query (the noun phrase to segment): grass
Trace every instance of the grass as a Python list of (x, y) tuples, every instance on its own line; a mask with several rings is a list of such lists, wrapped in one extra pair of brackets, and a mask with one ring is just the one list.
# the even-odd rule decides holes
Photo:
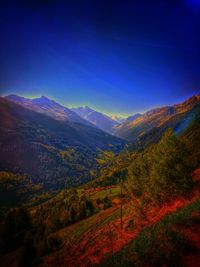
[(121, 187), (117, 186), (115, 187), (114, 187), (106, 189), (101, 190), (91, 194), (90, 197), (93, 200), (106, 198), (105, 197), (113, 198), (119, 196), (120, 192), (120, 188)]
[(106, 267), (106, 266), (119, 267), (117, 266), (124, 267), (133, 266), (138, 267), (145, 266), (148, 262), (148, 266), (182, 266), (182, 262), (181, 259), (183, 254), (191, 248), (187, 240), (178, 232), (173, 229), (173, 226), (180, 224), (188, 224), (188, 222), (192, 223), (191, 218), (192, 213), (196, 211), (200, 211), (200, 199), (173, 213), (168, 215), (152, 226), (144, 228), (137, 238), (131, 242), (123, 248), (118, 252), (105, 258), (99, 266)]

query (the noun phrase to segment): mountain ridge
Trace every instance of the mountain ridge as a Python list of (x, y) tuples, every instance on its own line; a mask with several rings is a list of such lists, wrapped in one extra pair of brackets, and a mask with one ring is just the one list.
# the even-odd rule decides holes
[(177, 104), (170, 106), (166, 106), (158, 108), (153, 109), (146, 112), (137, 118), (133, 120), (129, 121), (124, 122), (126, 123), (121, 124), (116, 127), (115, 135), (131, 142), (133, 142), (140, 136), (142, 136), (155, 129), (155, 130), (161, 127), (165, 127), (166, 123), (170, 128), (170, 120), (173, 120), (173, 117), (179, 115), (182, 120), (185, 117), (181, 115), (185, 114), (191, 110), (197, 105), (200, 103), (200, 95), (195, 95), (197, 96), (193, 96), (186, 100), (178, 104)]
[(32, 99), (23, 97), (16, 95), (10, 94), (12, 95), (5, 96), (4, 98), (8, 100), (23, 106), (31, 110), (53, 117), (53, 118), (58, 120), (65, 121), (76, 122), (91, 126), (93, 126), (93, 125), (79, 116), (74, 112), (68, 108), (45, 96), (42, 96), (38, 98), (34, 98)]

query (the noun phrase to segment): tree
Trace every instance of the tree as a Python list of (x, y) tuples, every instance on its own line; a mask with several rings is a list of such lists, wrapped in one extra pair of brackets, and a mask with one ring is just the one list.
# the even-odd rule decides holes
[(112, 206), (112, 202), (111, 201), (108, 197), (107, 195), (103, 200), (104, 207), (102, 208), (106, 209)]
[[(130, 151), (129, 152), (127, 147), (125, 147), (125, 149), (121, 151), (118, 155), (116, 155), (112, 152), (108, 151), (102, 151), (98, 159), (97, 158), (99, 172), (98, 173), (98, 178), (96, 181), (96, 185), (104, 185), (117, 184), (121, 182), (121, 178), (119, 174), (121, 172), (129, 166), (131, 162), (134, 158), (136, 154), (135, 152)], [(127, 177), (123, 177), (124, 180)], [(93, 184), (95, 185), (95, 181)]]
[(161, 201), (167, 199), (186, 194), (191, 191), (193, 184), (191, 176), (192, 167), (188, 164), (189, 152), (186, 147), (184, 142), (177, 137), (175, 135), (171, 129), (168, 129), (163, 136), (160, 142), (156, 145), (152, 156), (147, 154), (152, 157), (152, 164), (149, 169), (150, 180), (149, 181), (149, 187), (151, 195), (157, 197), (157, 199)]
[(27, 232), (31, 229), (32, 225), (30, 215), (27, 210), (28, 209), (22, 208), (18, 208), (14, 209), (10, 209), (6, 215), (5, 220), (3, 224), (2, 234), (2, 238), (4, 243), (4, 249), (9, 251), (15, 249), (22, 244)]
[(193, 185), (191, 175), (191, 167), (188, 163), (189, 152), (184, 142), (180, 138), (176, 137), (172, 130), (168, 129), (163, 136), (160, 142), (156, 145), (152, 145), (142, 152), (138, 154), (135, 159), (132, 163), (128, 168), (129, 178), (126, 185), (130, 193), (137, 197), (141, 196), (144, 194), (148, 195), (152, 200), (160, 202), (168, 200), (177, 196), (184, 195), (191, 191)]

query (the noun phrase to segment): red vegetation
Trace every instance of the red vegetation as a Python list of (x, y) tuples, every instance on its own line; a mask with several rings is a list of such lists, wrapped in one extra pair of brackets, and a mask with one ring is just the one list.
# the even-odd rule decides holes
[[(123, 219), (123, 229), (121, 232), (120, 224), (120, 220), (119, 216), (115, 219), (109, 221), (102, 225), (102, 221), (111, 216), (118, 209), (117, 205), (106, 210), (94, 217), (94, 226), (82, 235), (79, 240), (65, 245), (58, 251), (46, 258), (42, 265), (43, 266), (66, 266), (81, 267), (89, 266), (93, 264), (98, 264), (106, 254), (116, 252), (136, 237), (145, 226), (150, 226), (157, 222), (168, 214), (174, 212), (178, 209), (194, 201), (199, 198), (199, 190), (195, 190), (193, 196), (189, 199), (181, 198), (166, 204), (161, 207), (154, 207), (147, 211), (145, 211), (145, 218), (141, 219), (136, 217), (135, 210), (133, 206), (134, 202), (124, 203), (124, 211), (129, 210), (128, 214), (124, 214)], [(128, 227), (130, 220), (134, 220), (134, 225), (133, 229), (129, 229)], [(87, 225), (87, 220), (84, 221)], [(72, 225), (71, 229), (73, 229)]]
[(193, 180), (196, 181), (200, 181), (200, 168), (198, 169), (196, 169), (193, 174)]

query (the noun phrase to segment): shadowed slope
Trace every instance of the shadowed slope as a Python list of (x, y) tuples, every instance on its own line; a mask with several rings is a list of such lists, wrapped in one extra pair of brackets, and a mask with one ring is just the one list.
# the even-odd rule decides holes
[(93, 126), (93, 125), (79, 116), (74, 112), (66, 107), (63, 106), (53, 100), (50, 99), (44, 96), (39, 97), (41, 98), (36, 98), (32, 99), (26, 98), (16, 95), (9, 95), (5, 97), (6, 99), (22, 106), (28, 109), (47, 115), (57, 120), (71, 122), (75, 122), (84, 124), (89, 126)]
[(0, 113), (3, 114), (0, 118), (0, 147), (1, 151), (0, 160), (0, 170), (8, 170), (15, 173), (26, 173), (36, 181), (44, 184), (45, 186), (57, 189), (65, 185), (78, 184), (90, 179), (90, 169), (94, 167), (95, 159), (98, 149), (119, 151), (124, 145), (123, 141), (104, 132), (94, 127), (74, 122), (62, 122), (40, 113), (32, 111), (0, 97)]

